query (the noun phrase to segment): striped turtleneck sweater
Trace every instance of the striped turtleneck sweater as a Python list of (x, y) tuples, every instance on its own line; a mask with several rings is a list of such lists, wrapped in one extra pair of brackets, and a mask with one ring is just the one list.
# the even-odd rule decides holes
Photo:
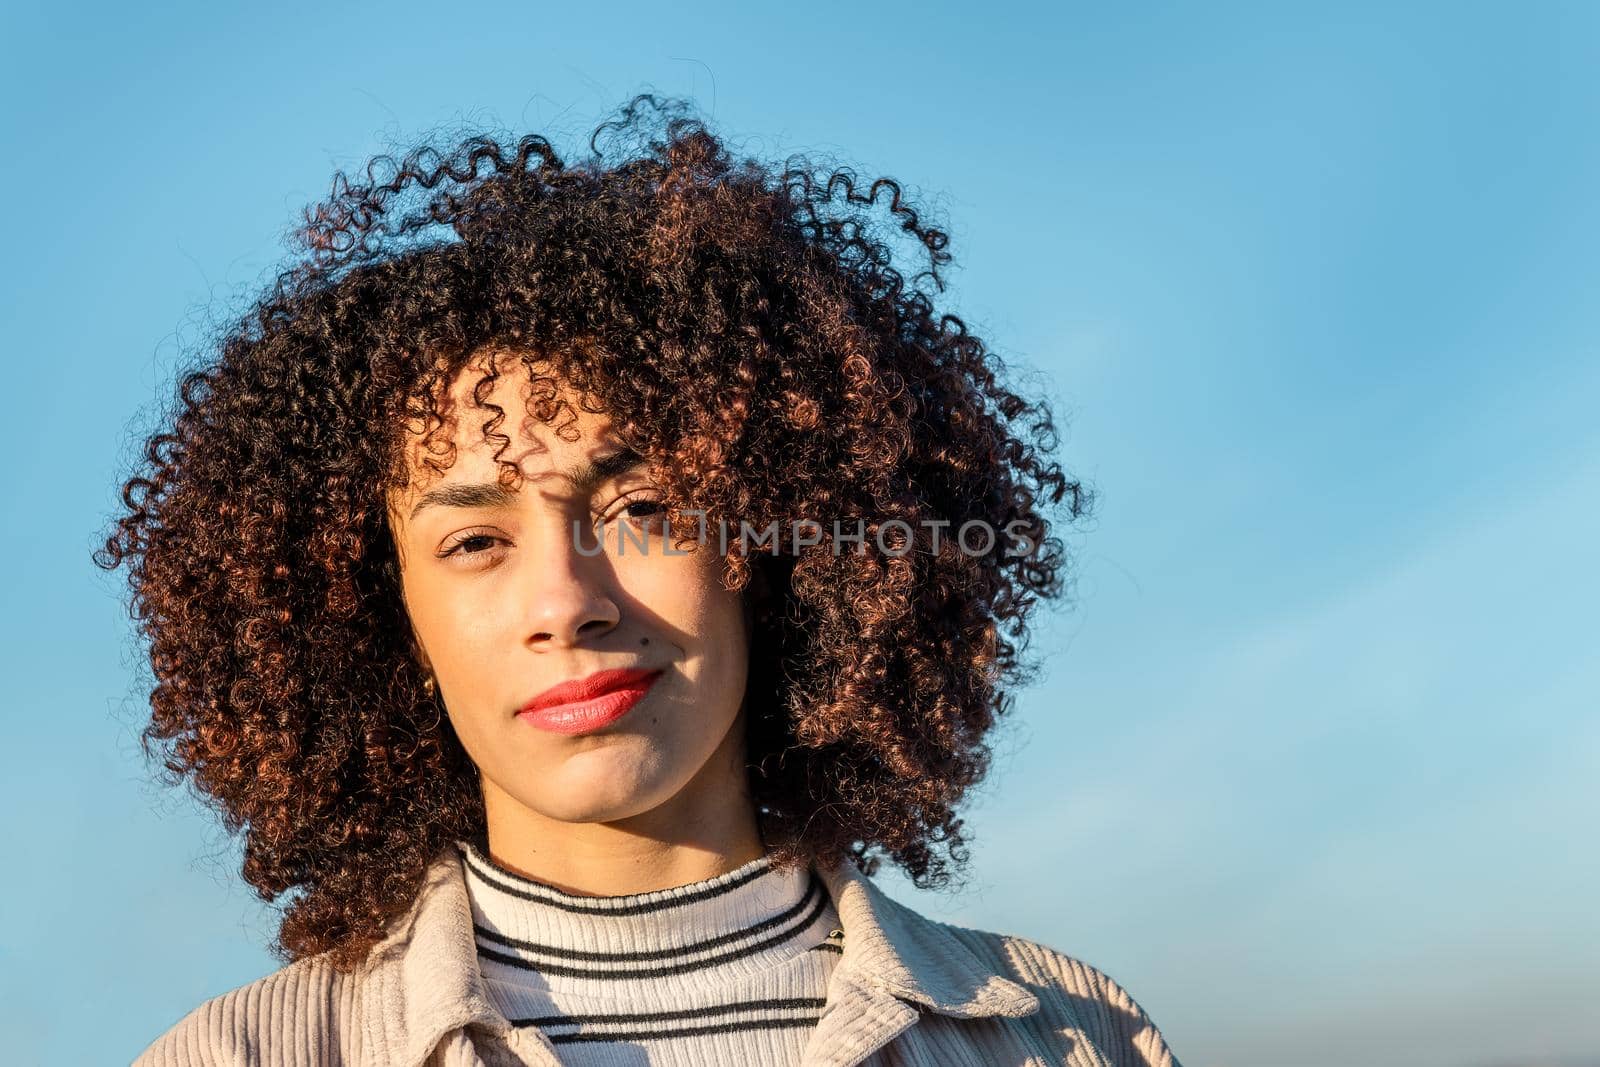
[(460, 841), (480, 966), (491, 1002), (516, 1026), (536, 1026), (554, 1043), (564, 1064), (592, 1067), (655, 1065), (706, 1067), (797, 1064), (825, 1004), (830, 977), (841, 953), (843, 935), (833, 903), (813, 869), (777, 872), (766, 855), (720, 876), (668, 889), (620, 896), (580, 896), (498, 867), (475, 843)]

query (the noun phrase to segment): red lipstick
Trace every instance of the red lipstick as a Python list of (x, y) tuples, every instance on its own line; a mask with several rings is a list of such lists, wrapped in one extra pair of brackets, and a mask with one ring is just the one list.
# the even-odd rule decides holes
[(518, 717), (538, 728), (561, 734), (576, 735), (599, 729), (619, 719), (643, 698), (661, 674), (662, 670), (615, 669), (598, 672), (583, 678), (560, 683), (534, 697), (518, 711)]

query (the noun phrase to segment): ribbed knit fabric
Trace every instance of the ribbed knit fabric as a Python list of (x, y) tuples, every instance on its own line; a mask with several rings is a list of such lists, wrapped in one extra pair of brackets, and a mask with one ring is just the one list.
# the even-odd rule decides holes
[(564, 1064), (593, 1067), (651, 1064), (669, 1067), (729, 1067), (798, 1064), (826, 1002), (829, 980), (842, 950), (842, 929), (825, 886), (811, 869), (776, 872), (765, 855), (721, 876), (658, 891), (618, 896), (578, 896), (500, 868), (471, 842), (460, 841), (480, 967), (491, 1003), (516, 1026), (537, 1026), (556, 1046)]
[[(806, 1032), (802, 1067), (986, 1067), (997, 1064), (1073, 1067), (1179, 1067), (1162, 1034), (1129, 992), (1104, 972), (1036, 940), (936, 922), (891, 899), (848, 859), (811, 868), (823, 883), (846, 934), (827, 987), (827, 1004), (814, 1028)], [(450, 844), (431, 863), (415, 900), (353, 972), (337, 969), (327, 953), (306, 956), (262, 978), (204, 1001), (161, 1034), (134, 1061), (138, 1067), (564, 1067), (596, 1051), (582, 1042), (556, 1043), (540, 1026), (513, 1026), (491, 1000), (481, 968), (463, 854)], [(773, 1049), (728, 1059), (721, 1046), (698, 1045), (679, 1062), (781, 1064), (788, 1053), (774, 1043)], [(619, 1062), (645, 1063), (645, 1053), (674, 1047), (664, 1042), (601, 1044)]]

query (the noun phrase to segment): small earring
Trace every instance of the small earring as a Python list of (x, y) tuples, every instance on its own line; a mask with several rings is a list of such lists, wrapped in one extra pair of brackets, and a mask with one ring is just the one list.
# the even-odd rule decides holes
[(424, 689), (430, 698), (434, 696), (436, 692), (436, 681), (430, 673), (425, 679), (422, 684)]

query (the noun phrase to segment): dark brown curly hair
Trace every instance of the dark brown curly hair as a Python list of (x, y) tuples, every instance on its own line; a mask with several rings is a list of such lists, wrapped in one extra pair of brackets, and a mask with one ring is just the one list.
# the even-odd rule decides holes
[[(1024, 400), (1001, 381), (1002, 364), (958, 317), (936, 310), (949, 244), (887, 177), (866, 184), (851, 169), (791, 156), (781, 167), (735, 156), (685, 102), (643, 95), (598, 127), (577, 163), (564, 160), (545, 137), (468, 136), (444, 155), (430, 145), (371, 160), (363, 183), (337, 173), (329, 199), (305, 211), (293, 264), (179, 379), (176, 398), (121, 490), (125, 509), (93, 556), (107, 570), (129, 562), (130, 611), (148, 645), (154, 685), (142, 749), (215, 806), (229, 833), (245, 833), (243, 877), (269, 902), (291, 891), (273, 950), (286, 961), (325, 952), (342, 971), (353, 968), (417, 894), (427, 862), (452, 838), (480, 836), (485, 816), (473, 766), (425, 681), (403, 604), (385, 494), (406, 481), (402, 435), (417, 419), (437, 430), (441, 389), (480, 351), (511, 351), (556, 371), (597, 402), (659, 473), (670, 516), (692, 507), (735, 524), (864, 518), (864, 550), (726, 554), (725, 582), (741, 589), (758, 566), (780, 605), (752, 635), (747, 774), (764, 842), (778, 864), (850, 859), (870, 876), (884, 851), (922, 888), (944, 886), (950, 874), (935, 844), (966, 864), (959, 803), (990, 767), (985, 736), (1011, 706), (1007, 688), (1032, 676), (1025, 624), (1038, 598), (1061, 596), (1068, 562), (1050, 512), (1086, 513), (1091, 493), (1048, 458), (1058, 443), (1047, 402)], [(1026, 533), (1032, 551), (968, 553), (951, 534), (971, 520)], [(917, 252), (923, 268), (909, 278), (895, 265), (894, 242)]]

